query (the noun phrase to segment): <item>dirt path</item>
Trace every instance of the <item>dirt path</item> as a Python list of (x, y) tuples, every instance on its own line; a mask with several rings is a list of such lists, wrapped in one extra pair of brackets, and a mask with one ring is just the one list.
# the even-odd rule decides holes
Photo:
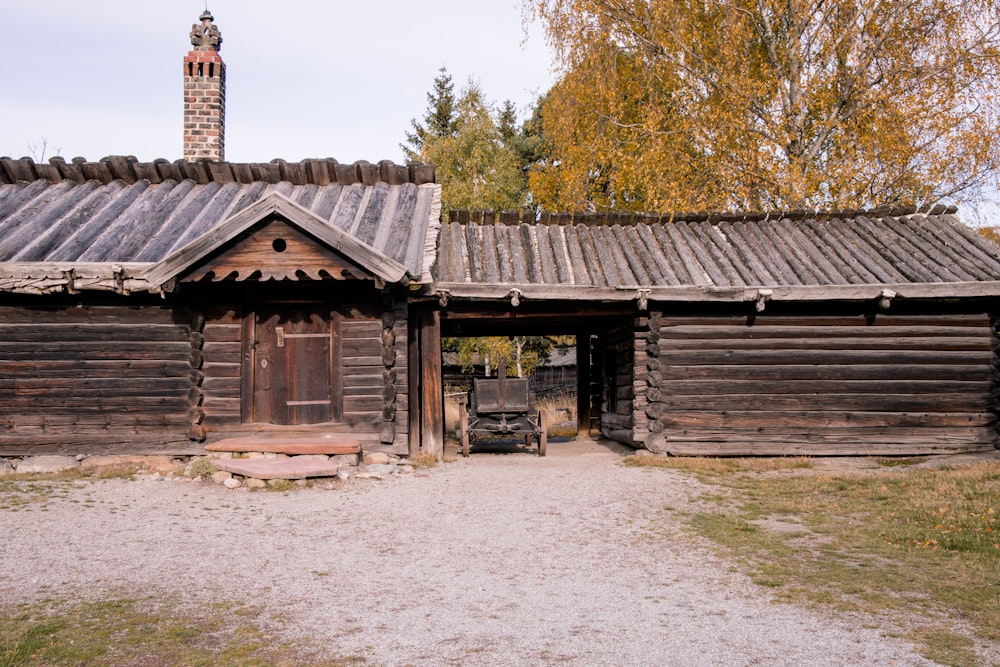
[(675, 513), (685, 510), (702, 489), (696, 481), (676, 471), (627, 468), (618, 464), (623, 453), (600, 443), (584, 441), (550, 446), (550, 456), (480, 455), (388, 481), (352, 480), (343, 491), (301, 489), (285, 494), (228, 490), (214, 485), (167, 481), (88, 481), (47, 500), (0, 513), (0, 603), (9, 604), (74, 589), (151, 591), (192, 600), (243, 600), (264, 606), (302, 640), (315, 641), (337, 654), (362, 655), (383, 665), (769, 665), (928, 664), (906, 644), (847, 621), (771, 601), (763, 589), (754, 586), (692, 538), (681, 535)]

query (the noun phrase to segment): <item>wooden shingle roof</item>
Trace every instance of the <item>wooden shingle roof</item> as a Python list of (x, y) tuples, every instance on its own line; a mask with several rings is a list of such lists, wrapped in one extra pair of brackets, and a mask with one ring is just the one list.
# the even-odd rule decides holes
[(427, 282), (440, 218), (440, 186), (434, 184), (433, 166), (421, 165), (400, 166), (389, 162), (340, 164), (333, 160), (308, 160), (298, 163), (275, 162), (259, 164), (165, 161), (142, 164), (131, 158), (110, 157), (98, 162), (51, 160), (49, 165), (0, 157), (0, 291), (56, 291), (70, 270), (83, 288), (126, 284), (129, 290), (160, 288), (152, 283), (143, 286), (144, 272), (263, 201), (286, 200), (314, 219), (405, 269), (409, 282)]
[(882, 296), (928, 297), (1000, 296), (1000, 250), (961, 223), (953, 210), (942, 207), (929, 212), (853, 212), (849, 215), (771, 215), (639, 221), (626, 225), (444, 223), (433, 285), (444, 302), (450, 298), (639, 300), (656, 299), (681, 301), (868, 299)]

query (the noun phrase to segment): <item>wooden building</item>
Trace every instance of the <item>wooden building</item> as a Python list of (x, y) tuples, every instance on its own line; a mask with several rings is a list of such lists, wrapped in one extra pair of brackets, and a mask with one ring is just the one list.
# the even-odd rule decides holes
[(723, 455), (752, 454), (912, 454), (990, 449), (996, 445), (996, 319), (1000, 282), (1000, 250), (961, 224), (952, 208), (938, 207), (929, 211), (906, 210), (749, 216), (620, 216), (608, 221), (592, 215), (547, 217), (544, 222), (508, 220), (477, 222), (464, 212), (443, 227), (433, 285), (440, 306), (445, 335), (534, 331), (578, 335), (581, 428), (595, 420), (604, 436), (659, 453)]
[(440, 455), (444, 445), (441, 335), (575, 335), (579, 426), (631, 445), (674, 454), (911, 454), (993, 448), (997, 441), (996, 329), (1000, 289), (1000, 250), (965, 228), (950, 209), (732, 216), (542, 215), (539, 221), (509, 214), (459, 212), (443, 225), (433, 166), (315, 160), (250, 164), (225, 163), (225, 65), (219, 54), (223, 37), (207, 10), (190, 32), (192, 50), (183, 58), (185, 160), (145, 162), (114, 156), (97, 162), (0, 158), (0, 456), (51, 453), (199, 452), (204, 442), (234, 435), (350, 433), (370, 449)]
[(996, 313), (1000, 289), (1000, 251), (962, 225), (951, 210), (853, 212), (827, 215), (634, 217), (596, 225), (591, 215), (524, 223), (440, 222), (440, 191), (430, 167), (309, 160), (299, 163), (139, 162), (114, 156), (96, 163), (0, 159), (0, 455), (61, 452), (198, 452), (204, 442), (234, 435), (352, 433), (369, 449), (440, 454), (443, 447), (441, 335), (576, 335), (579, 427), (651, 451), (678, 454), (909, 454), (990, 449), (996, 445)]
[(351, 432), (367, 446), (406, 453), (409, 442), (408, 292), (428, 281), (440, 222), (440, 190), (429, 167), (308, 160), (300, 163), (139, 162), (123, 158), (43, 164), (0, 158), (0, 455), (61, 452), (200, 451), (202, 440), (252, 433)]

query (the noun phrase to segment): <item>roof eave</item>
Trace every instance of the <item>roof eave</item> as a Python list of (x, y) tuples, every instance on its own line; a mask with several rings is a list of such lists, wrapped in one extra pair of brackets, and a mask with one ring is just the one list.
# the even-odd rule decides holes
[(729, 287), (705, 286), (636, 286), (604, 287), (509, 284), (488, 285), (463, 283), (434, 283), (428, 290), (446, 304), (449, 300), (539, 301), (585, 301), (608, 302), (637, 301), (688, 302), (753, 302), (762, 301), (814, 302), (827, 301), (859, 302), (880, 299), (951, 299), (1000, 298), (1000, 281), (982, 281), (927, 283), (896, 283), (853, 285), (763, 286)]
[(142, 277), (152, 265), (148, 263), (76, 262), (0, 262), (0, 292), (36, 295), (67, 293), (72, 294), (83, 291), (101, 291), (128, 294), (144, 292), (160, 293), (161, 287), (146, 280)]

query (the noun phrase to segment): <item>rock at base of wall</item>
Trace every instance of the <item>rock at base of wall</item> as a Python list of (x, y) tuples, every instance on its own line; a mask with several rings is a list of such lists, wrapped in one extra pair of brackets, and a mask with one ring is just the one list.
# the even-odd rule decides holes
[(178, 465), (168, 456), (107, 455), (97, 455), (88, 457), (80, 463), (82, 469), (98, 472), (123, 468), (131, 468), (152, 473), (168, 474), (178, 469)]
[(29, 457), (24, 459), (18, 464), (16, 469), (18, 474), (25, 474), (40, 473), (44, 474), (57, 473), (78, 468), (80, 463), (73, 457), (57, 455), (42, 455)]

